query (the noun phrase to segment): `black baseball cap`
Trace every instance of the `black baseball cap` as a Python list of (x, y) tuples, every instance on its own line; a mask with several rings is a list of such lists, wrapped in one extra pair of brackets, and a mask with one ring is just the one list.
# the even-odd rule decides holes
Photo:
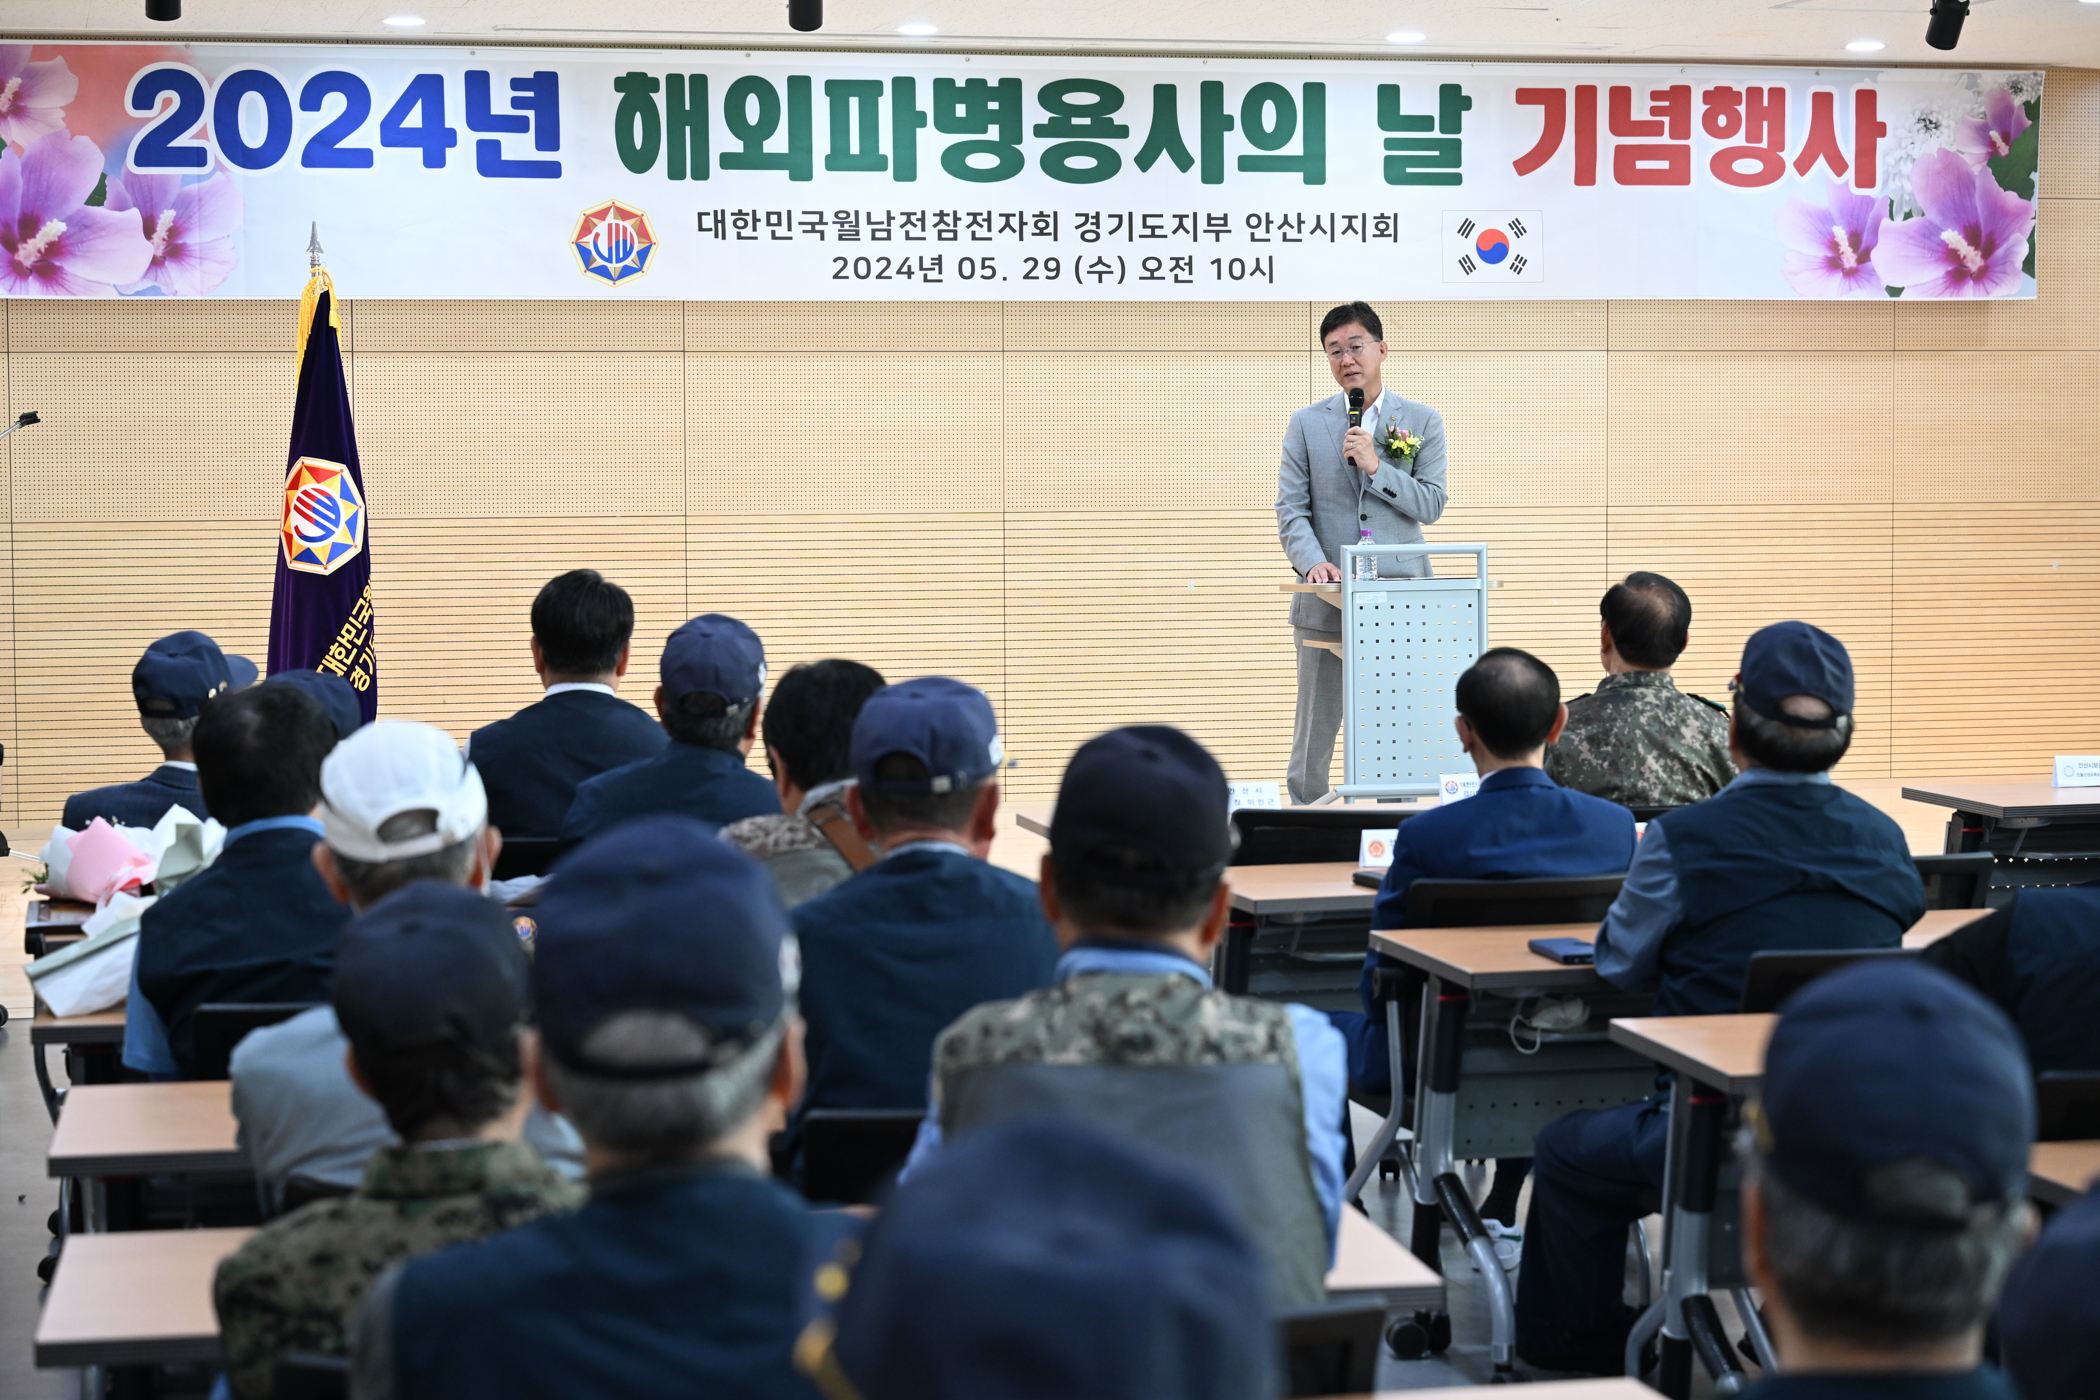
[(2094, 1377), (2100, 1373), (2100, 1289), (2093, 1286), (2100, 1277), (2100, 1196), (2089, 1191), (2068, 1204), (2051, 1219), (2036, 1243), (2014, 1263), (2006, 1281), (1997, 1315), (1999, 1348), (2004, 1368), (2025, 1400), (2085, 1400), (2094, 1393)]
[(133, 669), (132, 684), (139, 713), (146, 718), (193, 719), (207, 700), (223, 692), (245, 688), (256, 680), (258, 668), (245, 657), (224, 653), (209, 635), (188, 629), (152, 642)]
[(958, 1142), (899, 1189), (863, 1238), (848, 1238), (815, 1276), (813, 1291), (821, 1312), (797, 1346), (798, 1359), (828, 1395), (866, 1400), (1068, 1400), (1074, 1396), (1161, 1400), (1265, 1400), (1274, 1394), (1274, 1336), (1266, 1308), (1262, 1265), (1252, 1246), (1208, 1188), (1183, 1170), (1079, 1124), (1035, 1121), (988, 1127)]
[(340, 1025), (352, 1044), (400, 1051), (444, 1042), (474, 1049), (498, 1049), (527, 1017), (530, 1007), (529, 960), (504, 906), (480, 893), (435, 880), (414, 882), (379, 901), (345, 927), (337, 946), (332, 999)]
[[(944, 793), (971, 786), (996, 773), (1004, 756), (993, 706), (983, 691), (952, 678), (931, 676), (885, 686), (870, 697), (855, 720), (850, 743), (851, 768), (863, 789), (904, 793)], [(899, 753), (918, 759), (927, 771), (925, 778), (877, 780), (876, 768), (881, 759)]]
[[(1787, 621), (1762, 628), (1747, 641), (1742, 658), (1737, 689), (1744, 701), (1760, 715), (1795, 727), (1834, 728), (1837, 715), (1850, 715), (1855, 703), (1854, 673), (1848, 652), (1835, 637), (1803, 621)], [(1785, 713), (1781, 702), (1794, 695), (1808, 695), (1827, 703), (1835, 714), (1818, 720)]]
[(1228, 783), (1220, 765), (1202, 745), (1178, 729), (1165, 726), (1135, 726), (1109, 731), (1087, 742), (1073, 755), (1063, 775), (1050, 827), (1051, 855), (1060, 867), (1094, 866), (1116, 885), (1177, 885), (1226, 867), (1232, 854)]
[(291, 685), (306, 692), (322, 705), (333, 725), (339, 742), (358, 730), (364, 723), (358, 696), (348, 680), (332, 672), (304, 669), (291, 669), (272, 674), (266, 683)]
[[(533, 913), (537, 930), (533, 977), (543, 1041), (556, 1060), (574, 1070), (613, 1078), (644, 1079), (690, 1076), (716, 1067), (769, 1031), (785, 1011), (781, 945), (790, 925), (771, 878), (754, 860), (715, 837), (708, 826), (692, 818), (660, 814), (621, 824), (580, 845), (557, 864)], [(594, 1064), (582, 1048), (593, 1030), (620, 1012), (658, 1009), (682, 1015), (708, 1035), (710, 1051), (701, 1061), (647, 1067)]]
[(732, 708), (756, 699), (763, 690), (766, 672), (763, 644), (755, 632), (740, 620), (721, 614), (707, 614), (690, 619), (668, 637), (660, 663), (660, 678), (669, 697), (675, 700), (691, 694), (709, 693), (721, 696)]
[(1902, 1160), (1923, 1159), (1957, 1173), (1968, 1183), (1970, 1205), (2005, 1201), (2024, 1190), (2035, 1123), (2034, 1091), (2023, 1044), (2005, 1015), (1977, 992), (1935, 968), (1905, 959), (1864, 961), (1825, 975), (1787, 999), (1769, 1043), (1755, 1124), (1767, 1167), (1793, 1191), (1835, 1215), (1865, 1219), (1877, 1213), (1864, 1188), (1872, 1169)]

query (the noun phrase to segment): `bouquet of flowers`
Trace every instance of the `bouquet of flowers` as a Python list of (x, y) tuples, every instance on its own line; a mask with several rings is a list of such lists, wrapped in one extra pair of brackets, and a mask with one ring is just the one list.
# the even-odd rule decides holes
[(1400, 428), (1395, 423), (1382, 424), (1378, 444), (1385, 454), (1399, 461), (1411, 463), (1421, 449), (1422, 439)]

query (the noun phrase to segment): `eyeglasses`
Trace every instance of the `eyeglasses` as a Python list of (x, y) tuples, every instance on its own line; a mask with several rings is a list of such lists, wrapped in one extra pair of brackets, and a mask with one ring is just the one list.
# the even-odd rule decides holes
[(1332, 362), (1338, 364), (1347, 359), (1361, 360), (1367, 351), (1374, 349), (1378, 342), (1365, 342), (1360, 341), (1350, 343), (1338, 349), (1327, 351), (1327, 358)]

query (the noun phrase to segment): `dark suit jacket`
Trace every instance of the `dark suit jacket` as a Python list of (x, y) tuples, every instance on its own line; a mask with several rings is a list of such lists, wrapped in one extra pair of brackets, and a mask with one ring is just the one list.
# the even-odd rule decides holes
[(552, 838), (559, 833), (579, 785), (594, 776), (656, 755), (669, 740), (656, 718), (624, 700), (592, 691), (567, 691), (544, 699), (473, 733), (467, 750), (487, 789), (490, 823), (509, 837)]
[(781, 810), (775, 785), (749, 769), (739, 753), (672, 741), (654, 756), (582, 782), (559, 834), (564, 842), (578, 842), (614, 825), (641, 816), (662, 813), (685, 815), (720, 826), (752, 816), (776, 814)]
[(208, 817), (195, 772), (163, 764), (142, 780), (84, 791), (67, 799), (61, 821), (70, 830), (83, 830), (98, 816), (116, 825), (152, 828), (171, 807), (179, 804), (200, 818)]

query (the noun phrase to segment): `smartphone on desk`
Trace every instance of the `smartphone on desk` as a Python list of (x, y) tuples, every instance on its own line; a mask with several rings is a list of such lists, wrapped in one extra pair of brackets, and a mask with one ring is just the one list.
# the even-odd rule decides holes
[(1531, 939), (1526, 946), (1534, 953), (1564, 965), (1594, 965), (1594, 945), (1590, 941), (1569, 937)]

